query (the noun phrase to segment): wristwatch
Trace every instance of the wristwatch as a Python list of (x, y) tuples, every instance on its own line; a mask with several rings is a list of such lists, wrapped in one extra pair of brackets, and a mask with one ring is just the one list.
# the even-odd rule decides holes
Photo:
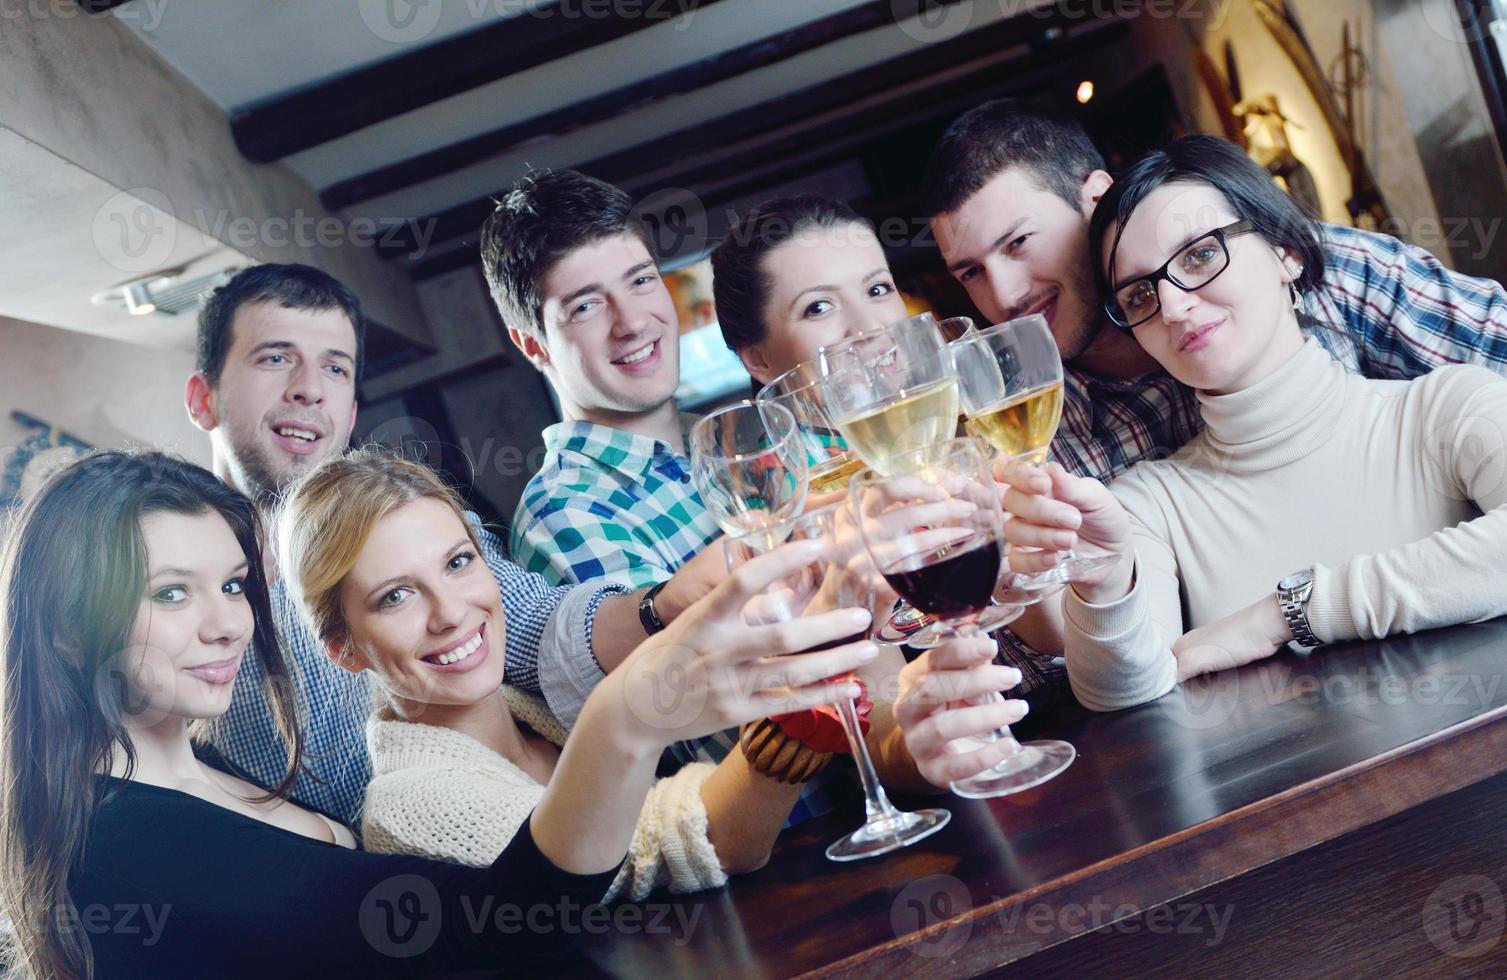
[(1314, 571), (1309, 567), (1284, 578), (1277, 584), (1277, 598), (1283, 615), (1296, 643), (1304, 647), (1315, 647), (1321, 645), (1321, 641), (1313, 633), (1308, 621), (1307, 608), (1314, 584)]
[(654, 600), (669, 580), (665, 580), (654, 585), (642, 597), (638, 607), (639, 618), (647, 636), (651, 636), (663, 630), (665, 625), (658, 614)]

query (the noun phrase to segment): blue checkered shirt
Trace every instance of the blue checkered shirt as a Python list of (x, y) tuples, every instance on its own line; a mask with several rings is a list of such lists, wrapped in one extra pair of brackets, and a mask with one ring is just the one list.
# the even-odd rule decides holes
[(586, 421), (567, 421), (548, 426), (542, 433), (546, 454), (545, 463), (527, 485), (516, 510), (509, 544), (516, 562), (556, 583), (611, 582), (638, 589), (664, 580), (717, 536), (720, 530), (691, 482), (691, 464), (683, 446), (671, 446), (661, 440)]
[[(1449, 272), (1432, 254), (1392, 237), (1340, 226), (1321, 227), (1327, 265), (1320, 289), (1305, 297), (1304, 314), (1319, 324), (1340, 329), (1311, 331), (1341, 362), (1373, 379), (1411, 379), (1449, 363), (1474, 363), (1507, 375), (1507, 292), (1499, 282)], [(1196, 394), (1161, 371), (1133, 381), (1098, 378), (1070, 368), (1067, 373), (1062, 423), (1052, 446), (1052, 455), (1070, 471), (1107, 482), (1141, 459), (1158, 459), (1170, 456), (1203, 428)], [(1044, 657), (1004, 630), (1004, 655), (1023, 671), (1022, 694), (1047, 683), (1065, 691), (1067, 682), (1060, 658)]]
[[(517, 508), (509, 544), (518, 562), (551, 580), (567, 582), (606, 582), (637, 588), (665, 580), (717, 537), (721, 531), (691, 482), (690, 461), (684, 450), (655, 439), (591, 422), (569, 421), (550, 426), (542, 433), (547, 452), (545, 464), (530, 481)], [(731, 730), (673, 746), (666, 755), (675, 766), (695, 761), (719, 763), (737, 746), (738, 731)], [(831, 765), (805, 786), (786, 825), (829, 812), (834, 806), (832, 779), (842, 769)], [(579, 682), (586, 689), (603, 675), (587, 666)]]
[[(285, 657), (296, 677), (297, 701), (305, 739), (305, 771), (298, 777), (292, 796), (300, 803), (327, 813), (351, 826), (359, 826), (360, 811), (371, 772), (365, 737), (366, 722), (373, 707), (369, 673), (352, 674), (334, 665), (303, 621), (283, 581), (271, 588), (272, 609)], [(478, 530), (482, 556), (499, 582), (506, 620), (505, 676), (510, 684), (539, 694), (541, 657), (550, 663), (570, 656), (595, 662), (588, 649), (593, 617), (601, 599), (621, 588), (585, 589), (584, 623), (564, 625), (550, 622), (556, 610), (571, 589), (551, 585), (507, 560), (500, 538), (481, 527), (476, 515), (467, 515)], [(262, 786), (274, 786), (286, 769), (287, 757), (263, 690), (266, 677), (255, 657), (246, 657), (237, 681), (229, 710), (210, 727), (209, 743), (230, 763)], [(585, 651), (564, 649), (585, 646)]]

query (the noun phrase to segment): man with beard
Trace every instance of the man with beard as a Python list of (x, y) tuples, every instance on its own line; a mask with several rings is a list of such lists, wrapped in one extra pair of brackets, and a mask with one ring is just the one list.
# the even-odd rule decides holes
[[(318, 462), (346, 449), (355, 418), (364, 344), (364, 318), (356, 295), (329, 275), (306, 265), (266, 265), (245, 269), (212, 294), (199, 318), (196, 371), (187, 382), (186, 405), (193, 422), (211, 436), (214, 473), (269, 510), (286, 488)], [(615, 667), (644, 639), (650, 627), (667, 623), (724, 576), (721, 560), (693, 562), (666, 584), (652, 603), (653, 618), (642, 615), (643, 594), (615, 584), (556, 587), (510, 562), (497, 536), (478, 527), (484, 558), (498, 580), (507, 617), (506, 673), (511, 684), (543, 695), (564, 723), (573, 722), (592, 684), (577, 681)], [(364, 732), (372, 701), (366, 674), (350, 674), (333, 664), (302, 621), (275, 569), (269, 569), (276, 624), (288, 655), (297, 662), (308, 762), (292, 794), (299, 802), (356, 825), (370, 770)], [(264, 785), (274, 785), (287, 763), (253, 658), (247, 657), (230, 706), (209, 737), (225, 761)]]

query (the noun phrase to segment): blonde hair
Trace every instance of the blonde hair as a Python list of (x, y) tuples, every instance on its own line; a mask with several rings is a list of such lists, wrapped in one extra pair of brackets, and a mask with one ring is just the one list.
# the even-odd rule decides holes
[(279, 520), (279, 567), (308, 627), (322, 643), (349, 642), (349, 627), (340, 602), (340, 586), (354, 566), (374, 528), (385, 517), (408, 503), (427, 498), (442, 500), (453, 508), (480, 554), (480, 544), (458, 493), (431, 469), (374, 444), (323, 461), (297, 482), (285, 502)]

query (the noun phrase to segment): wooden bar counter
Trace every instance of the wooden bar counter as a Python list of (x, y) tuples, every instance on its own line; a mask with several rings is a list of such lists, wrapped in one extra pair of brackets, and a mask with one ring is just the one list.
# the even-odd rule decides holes
[(1065, 773), (1033, 791), (984, 802), (945, 796), (898, 800), (902, 806), (943, 805), (954, 813), (949, 827), (921, 843), (877, 859), (842, 865), (824, 859), (824, 847), (860, 822), (853, 808), (802, 825), (784, 834), (768, 866), (720, 891), (646, 903), (642, 921), (582, 938), (580, 959), (561, 966), (579, 974), (665, 978), (683, 976), (1072, 976), (1503, 975), (1507, 970), (1502, 887), (1507, 887), (1507, 774), (1507, 625), (1507, 619), (1409, 637), (1295, 653), (1186, 685), (1155, 703), (1104, 716), (1071, 707), (1040, 715), (1022, 737), (1043, 733), (1072, 741), (1080, 756)]

